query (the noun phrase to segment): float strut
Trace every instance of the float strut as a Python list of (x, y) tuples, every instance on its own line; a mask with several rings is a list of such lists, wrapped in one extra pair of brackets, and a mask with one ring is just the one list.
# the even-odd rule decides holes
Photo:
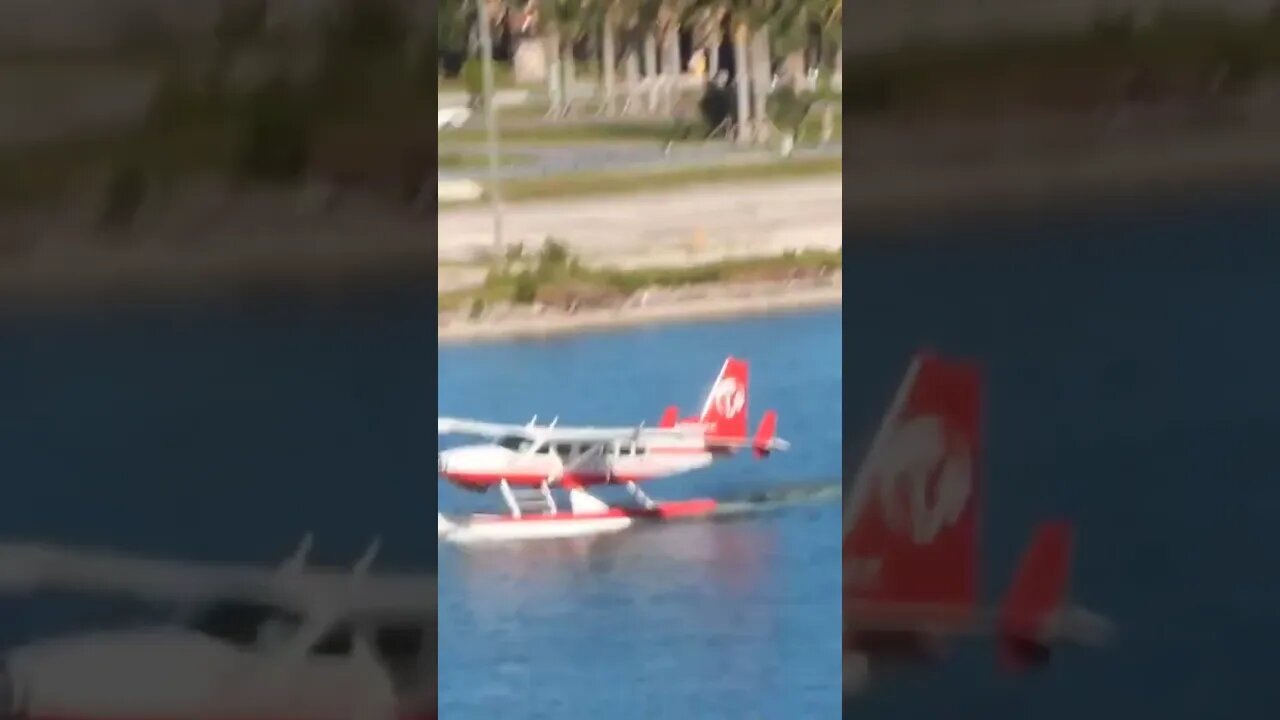
[(625, 486), (632, 496), (646, 509), (652, 510), (656, 507), (656, 503), (647, 496), (638, 486), (634, 481), (626, 481)]
[(499, 486), (505, 501), (509, 508), (513, 517), (519, 519), (522, 514), (518, 504), (515, 499), (508, 482), (505, 478), (500, 481)]

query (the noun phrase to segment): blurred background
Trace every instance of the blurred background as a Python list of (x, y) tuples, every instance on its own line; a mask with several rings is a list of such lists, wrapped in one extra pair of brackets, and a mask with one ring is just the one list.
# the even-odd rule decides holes
[(1275, 503), (1269, 439), (1280, 429), (1273, 321), (1276, 288), (1280, 133), (1276, 124), (1280, 18), (1271, 2), (901, 2), (857, 2), (847, 20), (845, 150), (852, 164), (845, 185), (845, 433), (854, 463), (860, 459), (912, 352), (923, 346), (983, 364), (986, 387), (986, 500), (982, 512), (980, 588), (993, 604), (1005, 590), (1034, 524), (1057, 517), (1074, 520), (1078, 532), (1072, 595), (1118, 624), (1115, 645), (1102, 651), (1063, 650), (1044, 671), (1016, 678), (1000, 672), (991, 642), (957, 643), (939, 668), (904, 675), (845, 706), (850, 717), (1074, 718), (1087, 715), (1176, 717), (1267, 716), (1278, 696), (1265, 660), (1280, 637), (1273, 610), (1280, 593), (1280, 575), (1270, 568), (1269, 508)]
[(4, 259), (0, 289), (16, 291), (158, 285), (249, 282), (260, 276), (291, 281), (405, 272), (426, 266), (434, 232), (431, 197), (424, 192), (434, 143), (426, 118), (434, 82), (428, 70), (433, 45), (431, 4), (409, 0), (195, 0), (191, 2), (112, 0), (106, 2), (5, 0), (0, 6), (0, 251)]
[[(424, 527), (434, 499), (428, 422), (436, 341), (427, 334), (435, 224), (426, 184), (435, 140), (426, 120), (432, 92), (433, 12), (428, 2), (389, 0), (192, 0), (0, 0), (0, 435), (6, 451), (0, 465), (9, 492), (0, 514), (0, 539), (105, 547), (132, 555), (198, 562), (232, 561), (274, 567), (313, 532), (315, 563), (351, 567), (377, 536), (383, 543), (371, 571), (395, 569), (433, 575), (436, 558)], [(53, 636), (172, 617), (173, 608), (139, 606), (72, 593), (70, 597), (4, 597), (0, 643), (6, 649)]]

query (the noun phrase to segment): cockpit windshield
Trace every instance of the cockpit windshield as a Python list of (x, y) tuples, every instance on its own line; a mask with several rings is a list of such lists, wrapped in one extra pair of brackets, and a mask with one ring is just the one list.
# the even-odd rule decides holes
[(300, 616), (287, 610), (269, 604), (247, 601), (225, 600), (212, 603), (195, 613), (186, 624), (187, 629), (241, 648), (255, 648), (282, 642), (293, 636), (301, 624)]
[(517, 452), (525, 452), (532, 446), (532, 442), (525, 438), (510, 436), (512, 437), (504, 437), (498, 440), (497, 444), (501, 447)]

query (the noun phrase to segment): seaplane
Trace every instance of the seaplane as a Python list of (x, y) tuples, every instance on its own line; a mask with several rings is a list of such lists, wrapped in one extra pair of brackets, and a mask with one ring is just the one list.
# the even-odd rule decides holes
[[(748, 437), (748, 362), (730, 356), (724, 363), (697, 416), (681, 419), (678, 406), (667, 407), (656, 427), (567, 427), (552, 423), (499, 424), (444, 417), (438, 419), (439, 435), (457, 434), (483, 438), (486, 442), (451, 448), (438, 454), (439, 475), (459, 488), (481, 493), (498, 488), (510, 514), (480, 514), (458, 520), (438, 515), (438, 538), (457, 543), (484, 541), (574, 537), (621, 531), (639, 522), (706, 516), (715, 510), (717, 502), (708, 498), (656, 503), (638, 486), (642, 482), (698, 470), (746, 449), (761, 459), (790, 445), (776, 435), (777, 413), (766, 411), (754, 436)], [(588, 489), (607, 486), (624, 487), (637, 502), (635, 507), (611, 506), (589, 493)], [(569, 508), (561, 511), (553, 492), (567, 492)]]
[(1044, 522), (1036, 529), (1000, 608), (982, 608), (977, 591), (978, 513), (981, 492), (982, 382), (978, 367), (923, 351), (915, 356), (852, 484), (845, 494), (843, 556), (844, 691), (847, 698), (858, 695), (887, 674), (941, 661), (948, 641), (968, 636), (988, 636), (997, 639), (1002, 664), (1015, 672), (1047, 664), (1054, 647), (1067, 644), (1096, 646), (1108, 641), (1114, 630), (1107, 619), (1068, 601), (1074, 529), (1067, 521)]
[(175, 621), (148, 626), (67, 635), (5, 650), (0, 668), (0, 718), (207, 720), (233, 718), (297, 720), (430, 720), (436, 719), (435, 672), (436, 585), (434, 577), (374, 575), (367, 572), (377, 550), (377, 540), (350, 571), (306, 567), (311, 540), (307, 535), (296, 553), (279, 567), (191, 564), (168, 560), (140, 559), (109, 551), (22, 543), (0, 544), (0, 593), (66, 592), (129, 598), (176, 610)]

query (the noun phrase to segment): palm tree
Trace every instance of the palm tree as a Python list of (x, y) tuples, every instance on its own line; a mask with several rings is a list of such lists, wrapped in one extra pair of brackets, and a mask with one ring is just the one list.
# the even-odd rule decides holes
[(544, 32), (550, 69), (548, 80), (552, 115), (562, 116), (566, 110), (568, 97), (576, 77), (574, 58), (574, 49), (584, 34), (594, 5), (587, 0), (540, 0), (538, 8), (538, 21)]

